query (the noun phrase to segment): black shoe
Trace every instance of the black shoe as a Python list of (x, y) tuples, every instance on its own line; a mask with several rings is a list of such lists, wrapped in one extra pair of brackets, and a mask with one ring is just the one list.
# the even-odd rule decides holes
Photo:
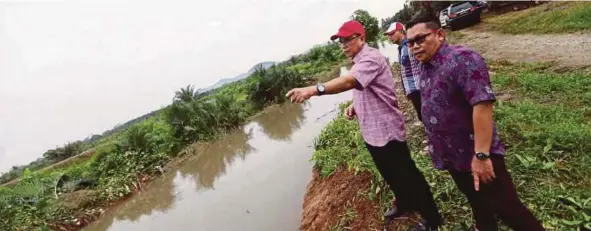
[(383, 230), (387, 230), (387, 227), (391, 224), (394, 219), (401, 217), (408, 211), (399, 209), (395, 206), (387, 210), (384, 214), (384, 219)]
[(438, 231), (438, 228), (436, 227), (432, 227), (428, 225), (426, 220), (422, 219), (421, 219), (417, 225), (409, 230), (410, 231)]
[(387, 210), (384, 214), (384, 218), (388, 218), (393, 219), (398, 218), (404, 215), (407, 211), (408, 210), (404, 210), (398, 209), (399, 208), (395, 206)]

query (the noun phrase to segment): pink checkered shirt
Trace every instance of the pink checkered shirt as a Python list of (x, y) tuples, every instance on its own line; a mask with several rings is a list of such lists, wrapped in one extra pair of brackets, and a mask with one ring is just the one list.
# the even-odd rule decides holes
[(365, 45), (362, 49), (353, 59), (354, 64), (351, 70), (352, 75), (357, 79), (361, 86), (353, 90), (353, 102), (363, 137), (366, 143), (372, 146), (385, 146), (390, 140), (405, 141), (404, 116), (398, 106), (391, 69), (385, 57), (376, 49)]

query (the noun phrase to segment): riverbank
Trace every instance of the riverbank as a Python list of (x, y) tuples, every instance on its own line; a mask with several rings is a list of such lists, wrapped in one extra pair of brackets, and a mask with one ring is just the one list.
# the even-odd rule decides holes
[[(591, 159), (587, 155), (591, 150), (591, 145), (587, 142), (591, 137), (591, 107), (589, 94), (591, 83), (591, 73), (581, 69), (553, 71), (551, 63), (516, 64), (505, 61), (490, 61), (489, 65), (495, 90), (499, 96), (494, 115), (502, 138), (508, 148), (507, 163), (522, 200), (544, 224), (547, 230), (562, 230), (591, 225), (587, 215), (591, 184), (588, 180), (591, 175)], [(363, 143), (356, 121), (349, 121), (341, 116), (326, 127), (317, 139), (314, 156), (315, 176), (309, 186), (303, 207), (302, 230), (341, 230), (352, 227), (371, 230), (380, 229), (382, 213), (391, 205), (392, 194), (385, 188)], [(445, 230), (455, 230), (469, 227), (471, 223), (469, 206), (446, 172), (433, 170), (429, 157), (424, 153), (425, 139), (422, 128), (413, 115), (407, 118), (407, 139), (413, 152), (413, 157), (430, 184), (437, 202), (446, 220)], [(403, 221), (394, 221), (389, 230), (403, 230), (413, 219)], [(412, 112), (412, 107), (406, 99), (398, 97), (405, 114)], [(347, 188), (346, 192), (335, 193), (334, 188)], [(402, 89), (397, 89), (399, 96)]]

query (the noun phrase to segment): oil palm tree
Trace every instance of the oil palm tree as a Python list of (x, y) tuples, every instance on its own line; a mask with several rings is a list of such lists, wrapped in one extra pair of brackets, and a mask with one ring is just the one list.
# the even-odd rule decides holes
[(197, 99), (198, 93), (194, 88), (192, 85), (188, 85), (184, 88), (181, 88), (181, 89), (175, 92), (175, 94), (174, 101), (191, 102)]

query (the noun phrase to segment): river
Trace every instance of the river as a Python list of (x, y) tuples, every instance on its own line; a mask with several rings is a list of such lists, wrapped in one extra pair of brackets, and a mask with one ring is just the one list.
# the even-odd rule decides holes
[[(287, 103), (280, 106), (267, 108), (250, 122), (230, 133), (221, 139), (213, 142), (206, 149), (197, 151), (185, 161), (155, 180), (123, 204), (110, 209), (100, 218), (83, 230), (89, 231), (158, 230), (201, 230), (205, 231), (248, 230), (298, 230), (300, 223), (302, 204), (307, 184), (312, 176), (312, 164), (309, 160), (313, 153), (313, 140), (320, 132), (338, 113), (338, 105), (352, 98), (351, 91), (339, 94), (314, 97), (305, 104), (297, 104)], [(386, 54), (392, 54), (392, 45), (381, 49)], [(340, 72), (347, 71), (342, 67)], [(390, 62), (396, 59), (390, 58)]]

